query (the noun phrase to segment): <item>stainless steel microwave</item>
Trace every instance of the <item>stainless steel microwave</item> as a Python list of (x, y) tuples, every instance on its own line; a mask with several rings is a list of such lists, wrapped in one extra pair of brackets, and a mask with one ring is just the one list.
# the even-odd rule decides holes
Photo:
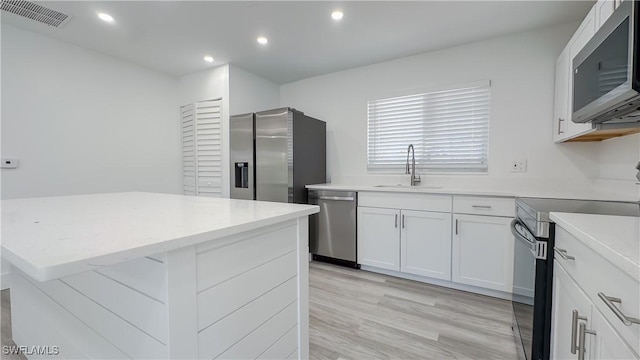
[(572, 121), (578, 123), (589, 122), (610, 128), (640, 127), (640, 89), (639, 58), (637, 57), (638, 41), (640, 37), (638, 24), (640, 7), (637, 1), (629, 0), (621, 2), (619, 6), (583, 48), (574, 58), (572, 63), (573, 77), (573, 106)]

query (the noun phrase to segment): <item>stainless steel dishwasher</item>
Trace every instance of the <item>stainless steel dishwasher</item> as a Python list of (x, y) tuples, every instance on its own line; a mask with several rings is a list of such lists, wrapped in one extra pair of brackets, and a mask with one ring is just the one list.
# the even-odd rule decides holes
[(356, 213), (357, 203), (357, 193), (352, 191), (309, 190), (309, 203), (320, 206), (320, 213), (310, 217), (310, 251), (313, 255), (314, 260), (325, 261), (358, 268), (357, 259)]

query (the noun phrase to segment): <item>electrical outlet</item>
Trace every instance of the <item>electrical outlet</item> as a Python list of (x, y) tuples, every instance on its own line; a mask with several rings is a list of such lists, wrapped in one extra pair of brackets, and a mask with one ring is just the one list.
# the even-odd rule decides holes
[(18, 167), (18, 163), (19, 163), (18, 159), (6, 158), (2, 158), (1, 161), (1, 168), (4, 169), (14, 169)]
[(512, 161), (511, 166), (511, 172), (518, 173), (523, 173), (527, 171), (527, 160), (525, 159), (519, 159), (521, 160), (516, 160)]

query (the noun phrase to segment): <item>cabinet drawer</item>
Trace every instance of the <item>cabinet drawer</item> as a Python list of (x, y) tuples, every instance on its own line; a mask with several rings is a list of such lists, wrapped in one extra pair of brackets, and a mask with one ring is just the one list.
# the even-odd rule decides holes
[(419, 194), (413, 193), (378, 192), (358, 192), (358, 206), (414, 210), (422, 211), (451, 212), (452, 206), (452, 197), (449, 195)]
[(453, 209), (454, 213), (498, 216), (513, 217), (515, 216), (515, 199), (511, 198), (472, 197), (464, 196), (455, 196), (453, 199)]
[[(556, 226), (555, 247), (554, 257), (586, 293), (595, 306), (612, 326), (636, 353), (640, 353), (640, 324), (625, 325), (597, 294), (602, 293), (607, 296), (622, 299), (621, 303), (612, 304), (623, 312), (626, 316), (640, 318), (640, 283), (609, 262), (559, 226)], [(564, 249), (567, 260), (557, 252)]]

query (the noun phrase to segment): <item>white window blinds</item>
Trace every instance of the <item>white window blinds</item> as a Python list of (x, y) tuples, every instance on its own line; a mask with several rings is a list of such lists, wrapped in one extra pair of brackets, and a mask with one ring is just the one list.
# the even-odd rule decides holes
[(481, 85), (368, 101), (368, 170), (372, 172), (395, 172), (404, 170), (407, 159), (407, 146), (413, 143), (415, 150), (416, 168), (425, 171), (458, 172), (486, 172), (488, 168), (488, 147), (490, 100), (490, 86), (488, 82)]

